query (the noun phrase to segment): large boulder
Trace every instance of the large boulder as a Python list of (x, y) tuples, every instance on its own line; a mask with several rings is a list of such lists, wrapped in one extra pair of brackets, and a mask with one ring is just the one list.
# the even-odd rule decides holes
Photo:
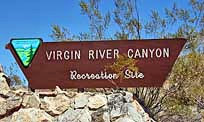
[(75, 109), (75, 110), (71, 108), (69, 109), (63, 114), (58, 117), (57, 122), (92, 122), (92, 119), (88, 109)]
[(39, 97), (34, 93), (35, 94), (26, 94), (23, 96), (23, 100), (22, 105), (27, 108), (39, 108), (41, 102), (40, 101)]
[(55, 97), (44, 97), (44, 98), (41, 102), (41, 108), (47, 112), (51, 115), (55, 116), (61, 114), (67, 110), (70, 106), (70, 99), (64, 95), (62, 94), (60, 94)]
[(13, 114), (10, 121), (13, 122), (53, 122), (53, 117), (48, 114), (42, 110), (34, 108), (29, 108), (25, 109), (21, 109)]

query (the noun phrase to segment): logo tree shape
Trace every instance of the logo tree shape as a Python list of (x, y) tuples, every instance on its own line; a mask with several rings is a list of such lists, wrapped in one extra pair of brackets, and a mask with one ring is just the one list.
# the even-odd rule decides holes
[(33, 53), (33, 48), (31, 44), (28, 54), (27, 58), (28, 56), (28, 58), (26, 62), (28, 65), (30, 63), (32, 59), (34, 54)]

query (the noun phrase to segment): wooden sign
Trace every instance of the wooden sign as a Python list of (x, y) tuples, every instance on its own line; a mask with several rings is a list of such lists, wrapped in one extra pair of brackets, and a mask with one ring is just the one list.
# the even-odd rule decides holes
[(10, 49), (16, 60), (29, 82), (29, 87), (36, 89), (51, 89), (57, 86), (64, 88), (104, 88), (109, 87), (113, 88), (118, 87), (161, 87), (169, 74), (178, 56), (186, 41), (187, 40), (179, 38), (177, 39), (169, 39), (137, 40), (123, 40), (101, 41), (84, 41), (80, 42), (76, 41), (66, 42), (44, 42), (40, 39), (27, 39), (11, 39), (11, 42), (5, 48)]

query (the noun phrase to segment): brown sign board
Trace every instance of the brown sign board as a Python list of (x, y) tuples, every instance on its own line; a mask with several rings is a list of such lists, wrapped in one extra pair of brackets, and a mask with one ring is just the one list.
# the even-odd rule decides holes
[[(21, 62), (19, 57), (11, 43), (7, 44), (6, 48), (10, 50), (15, 58), (18, 64), (22, 70), (26, 77), (29, 82), (29, 87), (36, 89), (50, 89), (54, 88), (58, 86), (62, 88), (104, 88), (127, 87), (161, 87), (166, 79), (172, 68), (176, 60), (186, 41), (185, 39), (179, 38), (174, 39), (162, 39), (140, 40), (123, 40), (101, 41), (88, 41), (52, 42), (41, 42), (38, 49), (29, 66), (25, 67)], [(129, 64), (130, 65), (135, 66), (137, 70), (134, 70), (127, 68)], [(127, 60), (127, 65), (118, 59), (123, 55), (123, 62)], [(135, 62), (134, 65), (128, 63), (129, 62)], [(114, 70), (111, 66), (116, 66)], [(122, 71), (122, 75), (120, 74)]]

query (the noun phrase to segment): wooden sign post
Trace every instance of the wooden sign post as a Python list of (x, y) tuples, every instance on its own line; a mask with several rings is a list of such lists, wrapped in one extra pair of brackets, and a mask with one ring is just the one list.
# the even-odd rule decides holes
[(62, 88), (101, 88), (107, 87), (111, 88), (120, 87), (161, 87), (163, 84), (186, 41), (187, 40), (179, 38), (177, 39), (169, 39), (137, 40), (123, 40), (101, 41), (84, 41), (80, 42), (76, 41), (68, 42), (44, 42), (40, 39), (11, 39), (11, 42), (6, 46), (12, 53), (29, 82), (29, 87), (36, 89), (49, 89), (58, 86)]

